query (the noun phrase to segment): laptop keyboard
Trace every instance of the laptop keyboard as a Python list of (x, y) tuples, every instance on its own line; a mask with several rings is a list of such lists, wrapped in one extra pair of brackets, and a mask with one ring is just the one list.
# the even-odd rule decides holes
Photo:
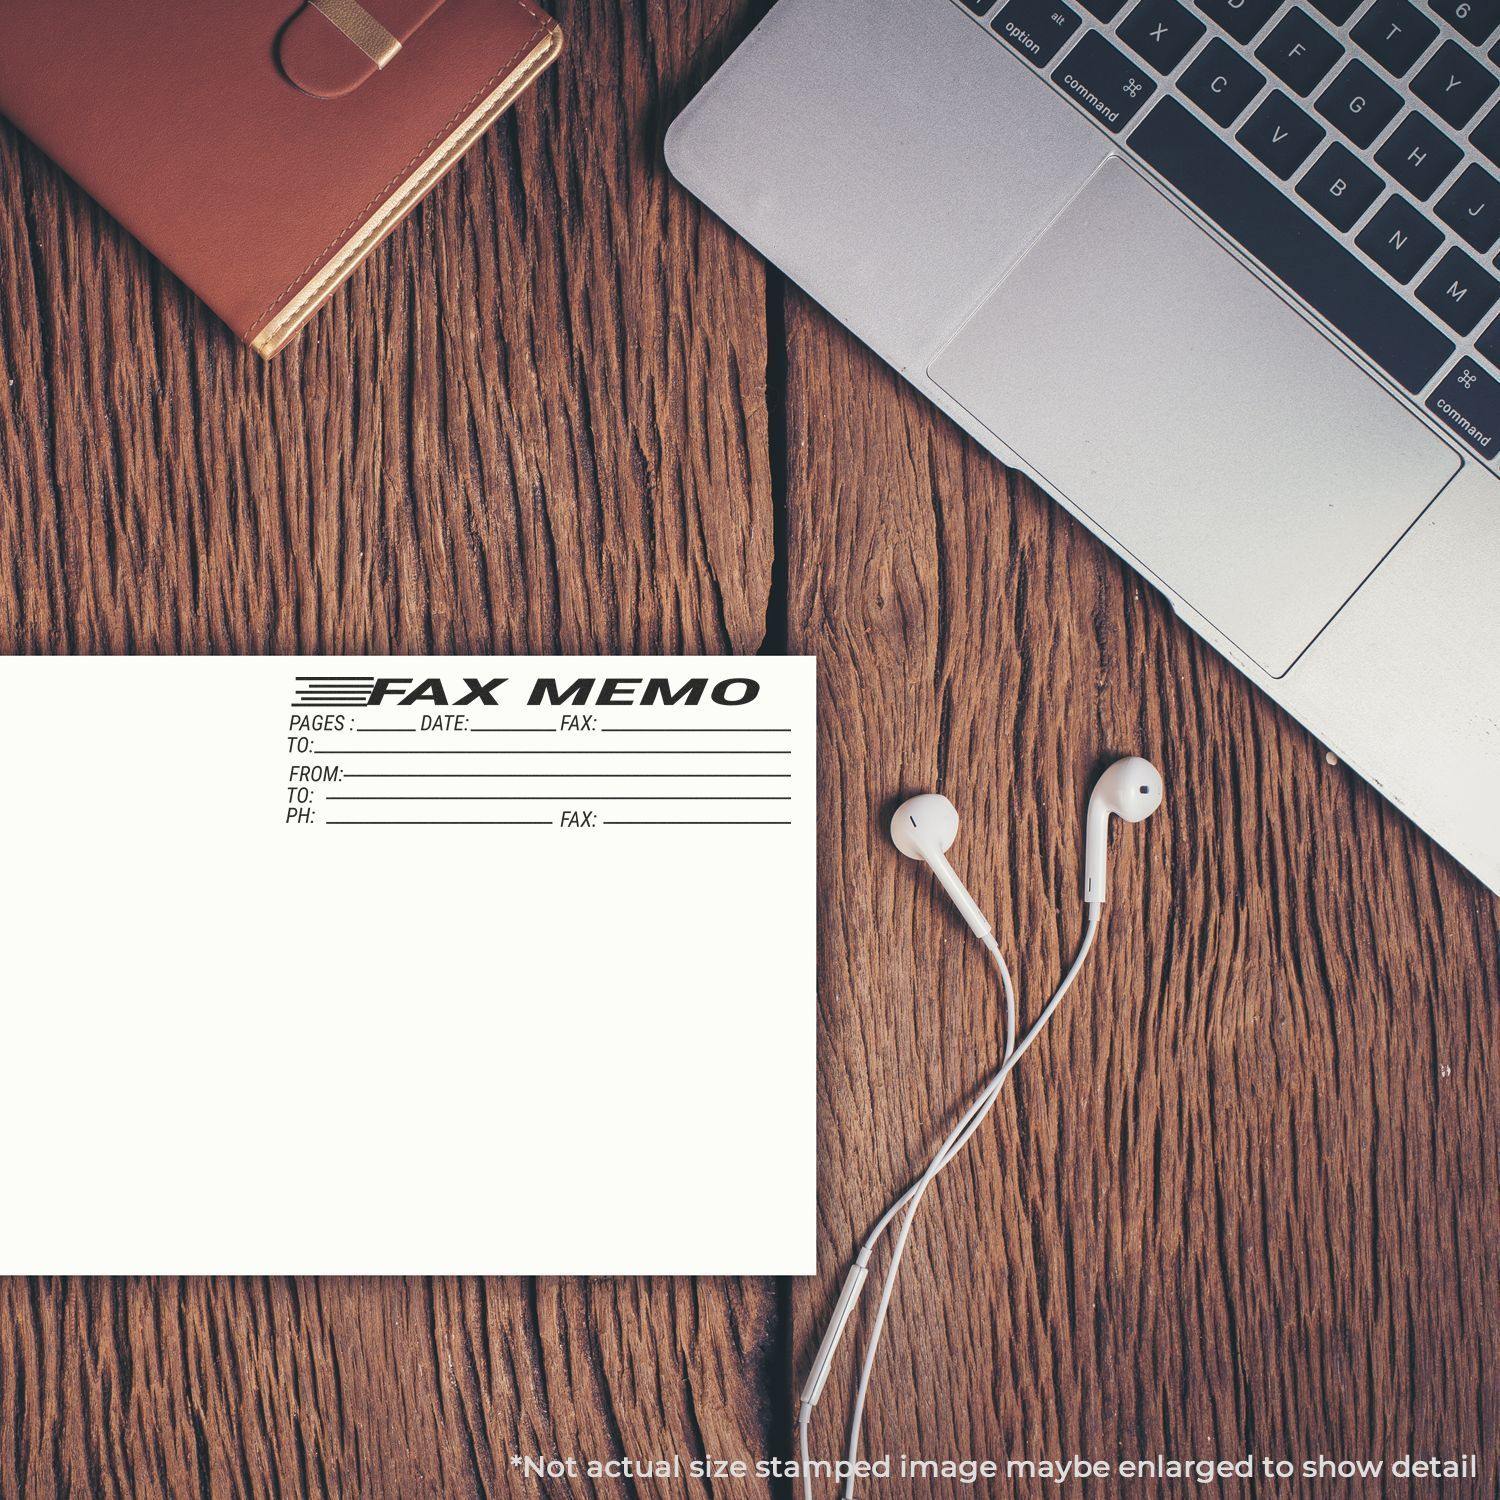
[(1489, 459), (1500, 453), (1500, 163), (1500, 39), (1500, 0), (1146, 0), (959, 0), (1017, 53), (1414, 397), (1476, 452)]

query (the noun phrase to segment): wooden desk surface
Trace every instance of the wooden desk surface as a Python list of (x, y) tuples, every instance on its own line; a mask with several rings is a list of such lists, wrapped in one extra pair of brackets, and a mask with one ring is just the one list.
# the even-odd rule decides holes
[[(660, 158), (666, 123), (753, 19), (741, 0), (622, 6), (562, 0), (566, 57), (284, 356), (267, 370), (9, 128), (0, 140), (0, 650), (24, 652), (793, 651), (818, 654), (822, 697), (821, 1274), (815, 1281), (248, 1280), (0, 1283), (0, 1495), (536, 1495), (508, 1467), (515, 1449), (595, 1455), (791, 1453), (793, 1397), (851, 1248), (994, 1062), (1002, 1017), (984, 954), (882, 832), (882, 810), (897, 792), (941, 785), (963, 808), (962, 865), (1036, 1006), (1076, 940), (1084, 788), (1109, 753), (1139, 747), (1168, 773), (1167, 813), (1117, 842), (1104, 938), (1086, 976), (975, 1146), (930, 1199), (911, 1247), (868, 1417), (870, 1447), (937, 1455), (1485, 1455), (1485, 1483), (1444, 1493), (1495, 1493), (1500, 926), (1494, 899), (1176, 622), (1164, 603), (1028, 483), (1005, 472), (669, 182)], [(578, 1484), (556, 1494), (786, 1495), (786, 1486)], [(816, 1450), (834, 1457), (851, 1370), (845, 1354), (818, 1418)], [(1377, 1493), (1288, 1484), (1277, 1494)]]

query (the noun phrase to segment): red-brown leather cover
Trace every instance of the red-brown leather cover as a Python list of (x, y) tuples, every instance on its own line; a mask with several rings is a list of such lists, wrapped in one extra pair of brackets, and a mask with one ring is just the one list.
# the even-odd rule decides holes
[(245, 340), (272, 354), (433, 185), (486, 125), (555, 58), (561, 40), (554, 23), (527, 0), (359, 0), (401, 46), (381, 68), (320, 10), (302, 0), (0, 0), (0, 109), (201, 297)]

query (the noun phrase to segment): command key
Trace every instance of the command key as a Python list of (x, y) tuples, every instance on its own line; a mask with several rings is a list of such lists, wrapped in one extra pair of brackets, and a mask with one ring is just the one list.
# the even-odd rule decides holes
[(1116, 133), (1131, 120), (1154, 91), (1155, 86), (1145, 73), (1096, 32), (1089, 32), (1050, 76), (1109, 131)]
[(1493, 458), (1496, 452), (1496, 440), (1500, 433), (1500, 384), (1472, 359), (1464, 357), (1457, 362), (1426, 402), (1427, 407), (1476, 451), (1487, 458)]

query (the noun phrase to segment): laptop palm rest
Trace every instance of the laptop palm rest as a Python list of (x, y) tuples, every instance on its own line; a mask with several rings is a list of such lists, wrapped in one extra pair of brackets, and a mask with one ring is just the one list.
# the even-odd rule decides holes
[(1270, 675), (1281, 677), (1461, 465), (1456, 454), (1131, 167), (1113, 157), (1100, 168), (930, 365), (930, 378), (1140, 565)]

